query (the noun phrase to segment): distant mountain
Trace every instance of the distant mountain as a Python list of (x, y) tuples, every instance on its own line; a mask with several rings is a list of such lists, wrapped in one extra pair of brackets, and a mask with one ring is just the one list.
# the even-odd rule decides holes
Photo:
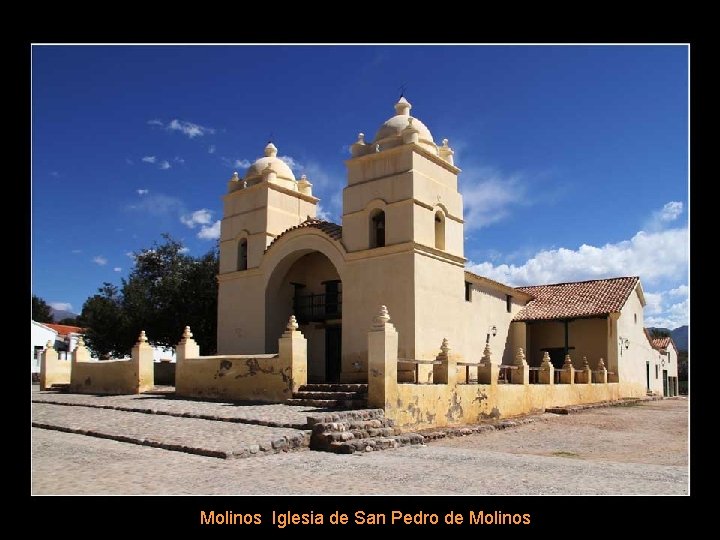
[(678, 349), (679, 350), (688, 351), (688, 332), (689, 328), (688, 324), (675, 329), (671, 330), (666, 328), (649, 328), (649, 330), (657, 330), (667, 332), (669, 332)]
[(65, 310), (57, 310), (51, 307), (52, 317), (53, 315), (53, 321), (56, 323), (63, 319), (68, 318), (74, 318), (78, 317), (78, 314)]
[(688, 336), (689, 326), (685, 325), (671, 331), (671, 336), (679, 350), (688, 350)]

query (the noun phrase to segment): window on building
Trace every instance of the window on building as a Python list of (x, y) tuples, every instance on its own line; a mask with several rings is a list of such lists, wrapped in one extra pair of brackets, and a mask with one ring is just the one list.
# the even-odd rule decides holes
[(445, 250), (445, 219), (444, 215), (441, 211), (437, 211), (435, 215), (435, 249)]
[(660, 378), (659, 377), (659, 369), (657, 363), (655, 366), (655, 371), (656, 379)]
[(512, 296), (510, 295), (506, 295), (506, 309), (507, 313), (511, 313), (512, 307)]
[(238, 251), (237, 270), (247, 270), (247, 263), (248, 265), (247, 256), (247, 239), (244, 238), (239, 241), (238, 246)]
[(465, 301), (470, 302), (472, 301), (472, 285), (471, 283), (466, 281), (465, 284)]
[(371, 214), (370, 225), (371, 229), (370, 234), (370, 247), (373, 248), (381, 247), (385, 246), (385, 213), (381, 210), (376, 210)]
[(637, 324), (637, 314), (634, 314), (634, 323)]
[(34, 357), (35, 359), (39, 359), (44, 349), (44, 346), (40, 345), (41, 346), (35, 346), (34, 349)]

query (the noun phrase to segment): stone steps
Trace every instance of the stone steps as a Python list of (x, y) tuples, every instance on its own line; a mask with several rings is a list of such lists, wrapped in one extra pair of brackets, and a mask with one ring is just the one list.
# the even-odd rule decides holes
[(368, 395), (360, 392), (346, 391), (325, 392), (323, 391), (301, 391), (303, 390), (293, 393), (293, 398), (300, 399), (318, 399), (322, 400), (333, 399), (343, 400), (362, 399), (366, 400)]
[(361, 408), (367, 406), (367, 400), (328, 399), (309, 399), (300, 397), (302, 398), (290, 398), (285, 401), (285, 404), (289, 405), (313, 407), (324, 408), (341, 408), (350, 409)]
[(367, 393), (369, 385), (361, 383), (311, 383), (309, 384), (301, 385), (298, 391), (325, 392), (354, 392)]
[(381, 450), (416, 444), (423, 444), (424, 437), (415, 433), (404, 433), (394, 425), (394, 421), (384, 417), (383, 409), (368, 409), (364, 410), (346, 411), (308, 417), (308, 424), (311, 428), (310, 446), (311, 450), (332, 452), (342, 454), (351, 454), (355, 452), (365, 452)]
[(297, 392), (294, 392), (292, 397), (285, 402), (290, 405), (308, 406), (327, 408), (343, 408), (348, 409), (363, 408), (367, 407), (367, 384), (350, 384), (328, 383), (326, 384), (309, 384), (300, 386)]

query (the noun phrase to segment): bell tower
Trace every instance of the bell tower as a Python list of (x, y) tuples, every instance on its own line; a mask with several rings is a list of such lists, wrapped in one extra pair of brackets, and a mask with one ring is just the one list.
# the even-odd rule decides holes
[(223, 218), (221, 224), (219, 272), (218, 277), (218, 354), (247, 354), (265, 350), (264, 312), (265, 306), (264, 278), (259, 269), (266, 249), (274, 239), (288, 229), (316, 216), (318, 199), (312, 195), (312, 185), (304, 175), (298, 182), (290, 168), (282, 159), (277, 157), (277, 147), (270, 141), (264, 149), (264, 156), (256, 160), (248, 169), (243, 179), (235, 172), (229, 181), (227, 193), (223, 197)]
[(348, 183), (343, 192), (343, 240), (348, 251), (352, 252), (385, 247), (414, 244), (435, 252), (436, 256), (463, 257), (463, 215), (462, 198), (458, 190), (458, 175), (460, 171), (453, 163), (453, 153), (446, 138), (440, 147), (436, 145), (428, 128), (418, 119), (410, 115), (412, 105), (402, 96), (395, 105), (395, 115), (382, 124), (371, 143), (366, 143), (364, 134), (360, 133), (357, 140), (351, 147), (352, 157), (347, 161)]
[(290, 167), (277, 156), (277, 147), (270, 141), (264, 149), (264, 156), (258, 159), (250, 166), (242, 180), (236, 172), (228, 182), (228, 193), (223, 197), (224, 213), (221, 226), (220, 261), (220, 275), (259, 267), (263, 252), (276, 236), (307, 219), (316, 217), (318, 199), (312, 196), (312, 185), (304, 175), (297, 181)]

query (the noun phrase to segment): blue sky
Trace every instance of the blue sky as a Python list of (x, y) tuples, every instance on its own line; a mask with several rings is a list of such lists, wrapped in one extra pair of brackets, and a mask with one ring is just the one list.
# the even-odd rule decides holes
[(217, 236), (226, 181), (260, 156), (270, 137), (298, 175), (306, 173), (325, 215), (339, 223), (348, 147), (364, 131), (370, 140), (382, 122), (391, 116), (402, 84), (416, 116), (428, 126), (437, 142), (447, 137), (455, 153), (465, 205), (467, 259), (471, 270), (514, 286), (640, 274), (647, 297), (646, 324), (674, 328), (688, 322), (688, 64), (686, 46), (34, 46), (32, 52), (32, 291), (57, 307), (77, 311), (105, 280), (119, 284), (134, 264), (129, 254), (152, 245), (164, 231), (183, 241), (194, 256), (208, 251)]

